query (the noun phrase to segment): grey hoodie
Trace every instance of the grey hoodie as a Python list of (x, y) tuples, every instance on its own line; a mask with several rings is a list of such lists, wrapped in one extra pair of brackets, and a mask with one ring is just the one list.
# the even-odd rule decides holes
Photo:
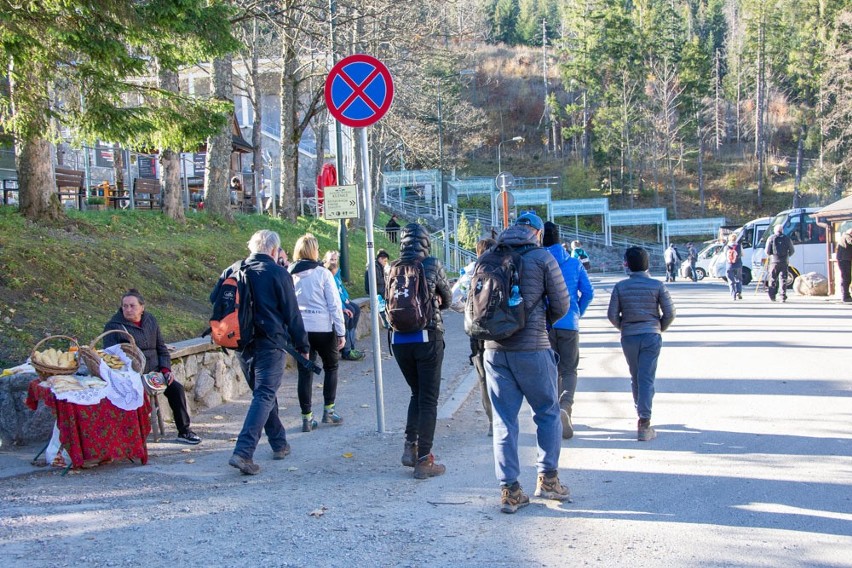
[(534, 232), (529, 227), (516, 225), (508, 228), (498, 237), (497, 242), (516, 248), (536, 246), (522, 255), (520, 290), (526, 310), (526, 324), (524, 328), (508, 338), (500, 341), (485, 341), (485, 348), (506, 351), (534, 351), (551, 349), (547, 331), (547, 322), (556, 322), (568, 312), (570, 305), (570, 298), (559, 265), (553, 255), (544, 248), (540, 248)]

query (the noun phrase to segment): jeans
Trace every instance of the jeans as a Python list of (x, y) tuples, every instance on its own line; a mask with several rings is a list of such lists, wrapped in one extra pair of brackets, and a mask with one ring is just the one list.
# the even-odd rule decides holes
[(254, 350), (250, 348), (237, 356), (253, 396), (243, 426), (236, 443), (234, 454), (245, 459), (252, 459), (263, 429), (274, 452), (284, 449), (287, 445), (285, 430), (278, 414), (277, 392), (282, 382), (285, 369), (285, 352), (280, 349), (266, 349)]
[(579, 350), (579, 331), (573, 330), (552, 328), (549, 333), (550, 342), (553, 350), (559, 355), (558, 364), (558, 380), (557, 391), (559, 395), (560, 406), (569, 407), (573, 405), (578, 378)]
[(418, 443), (418, 458), (430, 455), (432, 448), (437, 416), (437, 405), (440, 392), (441, 373), (444, 351), (444, 343), (442, 334), (437, 334), (436, 340), (425, 343), (397, 344), (392, 346), (392, 352), (411, 391), (405, 431), (406, 441)]
[(179, 434), (184, 434), (189, 430), (190, 422), (190, 418), (187, 409), (185, 390), (182, 384), (177, 381), (173, 381), (168, 385), (163, 394), (167, 399), (172, 412), (176, 428)]
[(670, 263), (666, 263), (666, 282), (675, 282), (677, 274), (677, 264), (674, 262)]
[(484, 365), (484, 341), (470, 338), (471, 352), (470, 360), (476, 371), (479, 381), (481, 403), (486, 414), (489, 420), (489, 424), (493, 424), (493, 417), (492, 408), (486, 382), (486, 373)]
[(557, 393), (557, 368), (553, 350), (525, 351), (505, 351), (486, 349), (484, 358), (489, 392), (494, 413), (493, 442), (496, 476), (501, 485), (508, 486), (516, 482), (520, 474), (518, 451), (519, 426), (518, 415), (524, 398), (529, 402), (537, 429), (536, 434), (538, 451), (537, 458), (537, 472), (542, 473), (557, 472), (561, 446), (562, 429)]
[(696, 261), (690, 261), (689, 265), (690, 271), (690, 277), (694, 283), (698, 281), (698, 277), (696, 269)]
[(852, 278), (852, 260), (838, 259), (837, 264), (840, 275), (840, 281), (839, 285), (841, 290), (843, 300), (847, 300), (850, 299), (850, 285)]
[[(339, 353), (337, 349), (337, 338), (333, 330), (328, 332), (308, 332), (308, 338), (310, 346), (309, 359), (314, 362), (318, 353), (323, 363), (324, 378), (323, 387), (324, 405), (329, 406), (335, 403), (338, 378)], [(301, 413), (305, 415), (311, 413), (312, 401), (312, 390), (314, 373), (298, 364), (298, 377), (297, 390)]]
[(737, 294), (741, 295), (742, 291), (742, 265), (737, 266), (728, 266), (726, 273), (727, 278), (732, 297), (736, 298)]
[(652, 412), (652, 404), (655, 391), (654, 384), (657, 364), (662, 344), (661, 334), (656, 333), (649, 333), (636, 335), (622, 336), (621, 341), (622, 349), (628, 364), (631, 376), (631, 382), (634, 404), (639, 418), (650, 419)]
[(361, 311), (358, 305), (348, 301), (342, 308), (352, 311), (352, 317), (349, 317), (344, 311), (345, 329), (346, 329), (345, 336), (346, 342), (342, 351), (343, 355), (348, 355), (352, 349), (355, 349), (356, 330), (360, 317)]
[(782, 300), (786, 299), (786, 284), (788, 269), (788, 262), (772, 262), (769, 266), (769, 270), (767, 288), (768, 295), (770, 299), (774, 300), (779, 292)]

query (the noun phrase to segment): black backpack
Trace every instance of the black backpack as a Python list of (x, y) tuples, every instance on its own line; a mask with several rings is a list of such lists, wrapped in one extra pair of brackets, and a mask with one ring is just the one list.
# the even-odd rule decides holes
[[(523, 299), (516, 305), (509, 305), (516, 285), (520, 293), (521, 269), (521, 256), (536, 246), (516, 250), (506, 244), (497, 244), (482, 255), (477, 261), (471, 276), (465, 309), (464, 330), (473, 339), (498, 341), (508, 338), (526, 325), (526, 311)], [(537, 300), (532, 309), (538, 304)]]
[(230, 349), (243, 350), (253, 340), (254, 317), (252, 305), (252, 296), (251, 289), (247, 274), (247, 266), (243, 260), (231, 266), (225, 273), (223, 278), (218, 287), (213, 303), (213, 312), (210, 318), (211, 339), (219, 346)]
[(791, 249), (790, 245), (791, 243), (790, 238), (782, 233), (782, 234), (774, 236), (773, 245), (773, 254), (782, 260), (787, 259), (790, 255)]
[(434, 310), (428, 284), (422, 262), (418, 259), (400, 259), (391, 263), (386, 275), (386, 312), (388, 323), (395, 332), (413, 332), (425, 329), (434, 316)]

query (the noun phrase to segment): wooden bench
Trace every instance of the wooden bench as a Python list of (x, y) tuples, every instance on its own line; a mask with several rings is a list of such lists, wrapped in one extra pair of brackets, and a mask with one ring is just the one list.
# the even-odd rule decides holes
[(161, 193), (160, 182), (156, 179), (136, 178), (134, 181), (134, 193), (135, 207), (138, 208), (146, 207), (152, 209), (161, 207)]
[(84, 185), (85, 173), (82, 171), (63, 168), (55, 168), (55, 176), (58, 195), (60, 202), (63, 203), (72, 199), (77, 209), (81, 209), (82, 202), (85, 197)]

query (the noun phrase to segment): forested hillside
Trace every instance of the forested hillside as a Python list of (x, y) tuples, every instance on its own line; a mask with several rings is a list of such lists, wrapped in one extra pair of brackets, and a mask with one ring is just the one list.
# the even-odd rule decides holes
[[(847, 0), (662, 0), (622, 1), (490, 0), (452, 5), (457, 12), (446, 14), (438, 44), (418, 62), (428, 84), (418, 95), (432, 101), (442, 120), (443, 132), (435, 130), (436, 117), (424, 111), (413, 144), (400, 129), (385, 133), (384, 167), (445, 166), (463, 173), (493, 175), (496, 169), (496, 144), (523, 135), (523, 145), (503, 144), (503, 166), (518, 174), (562, 174), (566, 182), (565, 192), (579, 196), (593, 188), (623, 196), (614, 205), (666, 206), (672, 218), (716, 214), (728, 191), (741, 209), (826, 203), (842, 194), (849, 180), (852, 109), (852, 8)], [(410, 110), (405, 94), (395, 104), (400, 115)], [(471, 137), (470, 123), (483, 125), (479, 134)], [(443, 157), (436, 152), (442, 134)], [(778, 191), (789, 194), (776, 200)]]

